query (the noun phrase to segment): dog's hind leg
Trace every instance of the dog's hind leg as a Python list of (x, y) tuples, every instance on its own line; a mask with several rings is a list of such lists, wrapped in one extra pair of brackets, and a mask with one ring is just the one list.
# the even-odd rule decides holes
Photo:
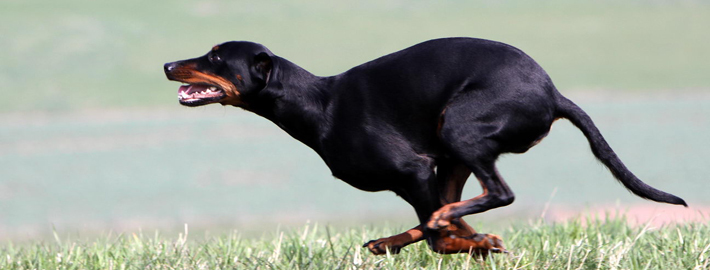
[[(442, 144), (451, 158), (459, 161), (476, 176), (483, 190), (483, 194), (471, 199), (448, 203), (433, 213), (426, 227), (431, 230), (443, 231), (466, 215), (483, 212), (491, 209), (508, 205), (514, 201), (514, 194), (495, 168), (495, 163), (500, 154), (510, 152), (523, 153), (546, 135), (554, 118), (554, 110), (548, 106), (536, 92), (522, 94), (515, 96), (506, 96), (504, 91), (496, 91), (499, 95), (493, 100), (483, 95), (495, 90), (472, 91), (460, 96), (448, 106), (442, 117), (439, 134)], [(473, 250), (499, 252), (504, 251), (500, 238), (494, 235), (476, 234), (465, 238), (472, 243), (462, 242), (442, 237), (432, 244), (433, 249), (461, 245), (456, 248), (465, 248), (468, 243)], [(454, 252), (456, 247), (446, 251)]]
[[(501, 239), (497, 236), (489, 234), (479, 234), (462, 219), (459, 217), (448, 219), (446, 225), (426, 228), (429, 233), (427, 239), (430, 246), (434, 251), (444, 254), (467, 252), (478, 255), (486, 256), (488, 251), (495, 252), (505, 252)], [(460, 163), (448, 163), (448, 172), (440, 170), (447, 168), (440, 166), (439, 181), (442, 203), (446, 205), (451, 205), (459, 202), (464, 185), (471, 172), (467, 167)], [(436, 212), (431, 216), (436, 216)]]
[[(459, 201), (465, 183), (471, 172), (462, 164), (450, 159), (441, 159), (437, 160), (436, 181), (439, 200), (435, 207), (440, 207), (446, 204)], [(391, 254), (397, 253), (405, 246), (425, 239), (424, 227), (431, 214), (422, 207), (417, 208), (415, 205), (422, 203), (415, 202), (420, 199), (402, 193), (403, 198), (418, 209), (418, 214), (423, 220), (421, 224), (405, 232), (396, 235), (367, 242), (362, 246), (368, 248), (373, 254), (378, 255), (386, 254), (388, 248)], [(476, 234), (476, 231), (460, 218), (441, 232), (434, 232), (438, 239), (442, 233), (447, 237), (453, 236), (460, 238), (470, 237)]]
[[(441, 158), (437, 163), (437, 182), (442, 206), (452, 203), (460, 201), (464, 186), (471, 173), (471, 171), (463, 164), (452, 158)], [(474, 234), (477, 232), (462, 219), (459, 219), (459, 224), (446, 228), (449, 232), (459, 237), (466, 237)]]
[[(430, 178), (425, 181), (419, 181), (420, 185), (413, 186), (397, 193), (415, 208), (422, 224), (400, 234), (367, 242), (364, 246), (368, 248), (372, 253), (377, 255), (386, 254), (387, 250), (393, 254), (397, 253), (405, 246), (426, 239), (430, 247), (436, 252), (444, 254), (467, 252), (486, 255), (488, 251), (497, 252), (505, 251), (500, 238), (494, 235), (486, 234), (479, 234), (462, 219), (456, 218), (449, 221), (447, 225), (434, 230), (425, 228), (427, 223), (434, 212), (431, 208), (431, 204), (437, 207), (459, 201), (463, 187), (471, 172), (462, 163), (447, 159), (438, 161), (437, 168), (436, 180)], [(438, 195), (431, 195), (431, 191), (435, 191)], [(431, 186), (433, 182), (437, 186)]]
[(482, 194), (471, 199), (452, 203), (446, 205), (434, 212), (426, 227), (433, 229), (440, 229), (449, 226), (451, 220), (459, 218), (466, 215), (483, 212), (491, 209), (508, 205), (512, 203), (514, 199), (514, 194), (500, 176), (492, 162), (484, 162), (472, 166), (475, 174), (484, 190)]

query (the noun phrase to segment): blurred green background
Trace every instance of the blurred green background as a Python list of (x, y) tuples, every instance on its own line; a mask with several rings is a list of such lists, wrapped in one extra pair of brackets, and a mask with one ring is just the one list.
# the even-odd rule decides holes
[[(693, 206), (710, 204), (708, 173), (710, 117), (710, 3), (706, 1), (384, 1), (57, 1), (5, 0), (0, 3), (0, 155), (0, 239), (31, 239), (50, 232), (53, 225), (59, 230), (80, 232), (181, 227), (184, 222), (206, 229), (266, 229), (311, 221), (355, 226), (386, 221), (410, 225), (417, 219), (409, 206), (390, 192), (365, 193), (334, 179), (317, 155), (265, 120), (239, 109), (214, 105), (192, 109), (178, 106), (176, 98), (178, 83), (166, 81), (161, 64), (204, 54), (214, 45), (229, 40), (247, 40), (262, 43), (278, 54), (318, 75), (335, 75), (366, 61), (435, 37), (468, 36), (502, 41), (524, 50), (546, 69), (560, 90), (587, 110), (621, 158), (643, 181), (684, 198)], [(614, 204), (651, 204), (629, 194), (592, 156), (583, 136), (566, 121), (558, 121), (547, 139), (526, 154), (506, 156), (499, 163), (500, 170), (518, 196), (514, 205), (470, 218), (482, 221), (539, 214), (546, 202), (580, 208)], [(474, 197), (481, 189), (472, 180), (463, 197)]]

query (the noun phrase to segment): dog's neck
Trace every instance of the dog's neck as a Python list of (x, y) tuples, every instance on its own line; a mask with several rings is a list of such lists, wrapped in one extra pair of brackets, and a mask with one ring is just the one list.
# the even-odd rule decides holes
[(274, 66), (268, 86), (260, 92), (254, 100), (255, 104), (250, 104), (250, 110), (272, 121), (290, 135), (320, 153), (320, 135), (325, 134), (331, 123), (327, 113), (327, 108), (330, 102), (330, 90), (335, 77), (322, 77), (316, 76), (288, 60), (274, 56)]

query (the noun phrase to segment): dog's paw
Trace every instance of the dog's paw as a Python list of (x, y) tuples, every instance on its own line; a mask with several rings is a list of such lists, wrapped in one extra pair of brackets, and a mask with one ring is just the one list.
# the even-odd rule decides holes
[(398, 244), (393, 243), (390, 238), (381, 238), (376, 240), (372, 240), (362, 245), (370, 250), (369, 251), (375, 255), (383, 255), (387, 253), (387, 249), (389, 249), (390, 254), (398, 254), (401, 250), (402, 246)]
[(428, 223), (427, 224), (427, 228), (429, 229), (436, 230), (440, 230), (449, 227), (451, 224), (451, 219), (447, 217), (447, 211), (443, 208), (433, 213)]
[(503, 240), (499, 236), (492, 234), (475, 234), (471, 236), (466, 238), (471, 240), (475, 242), (478, 250), (485, 252), (487, 251), (493, 253), (508, 253), (508, 252), (503, 245)]

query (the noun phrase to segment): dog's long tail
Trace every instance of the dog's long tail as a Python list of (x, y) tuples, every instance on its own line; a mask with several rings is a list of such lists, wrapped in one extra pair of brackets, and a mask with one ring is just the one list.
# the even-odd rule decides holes
[(686, 202), (680, 198), (652, 187), (643, 182), (632, 173), (622, 162), (605, 140), (589, 116), (583, 110), (570, 100), (558, 94), (557, 103), (558, 103), (557, 116), (570, 120), (575, 126), (581, 130), (588, 140), (594, 155), (608, 168), (618, 181), (622, 183), (629, 191), (645, 199), (653, 200), (653, 201), (687, 206)]

